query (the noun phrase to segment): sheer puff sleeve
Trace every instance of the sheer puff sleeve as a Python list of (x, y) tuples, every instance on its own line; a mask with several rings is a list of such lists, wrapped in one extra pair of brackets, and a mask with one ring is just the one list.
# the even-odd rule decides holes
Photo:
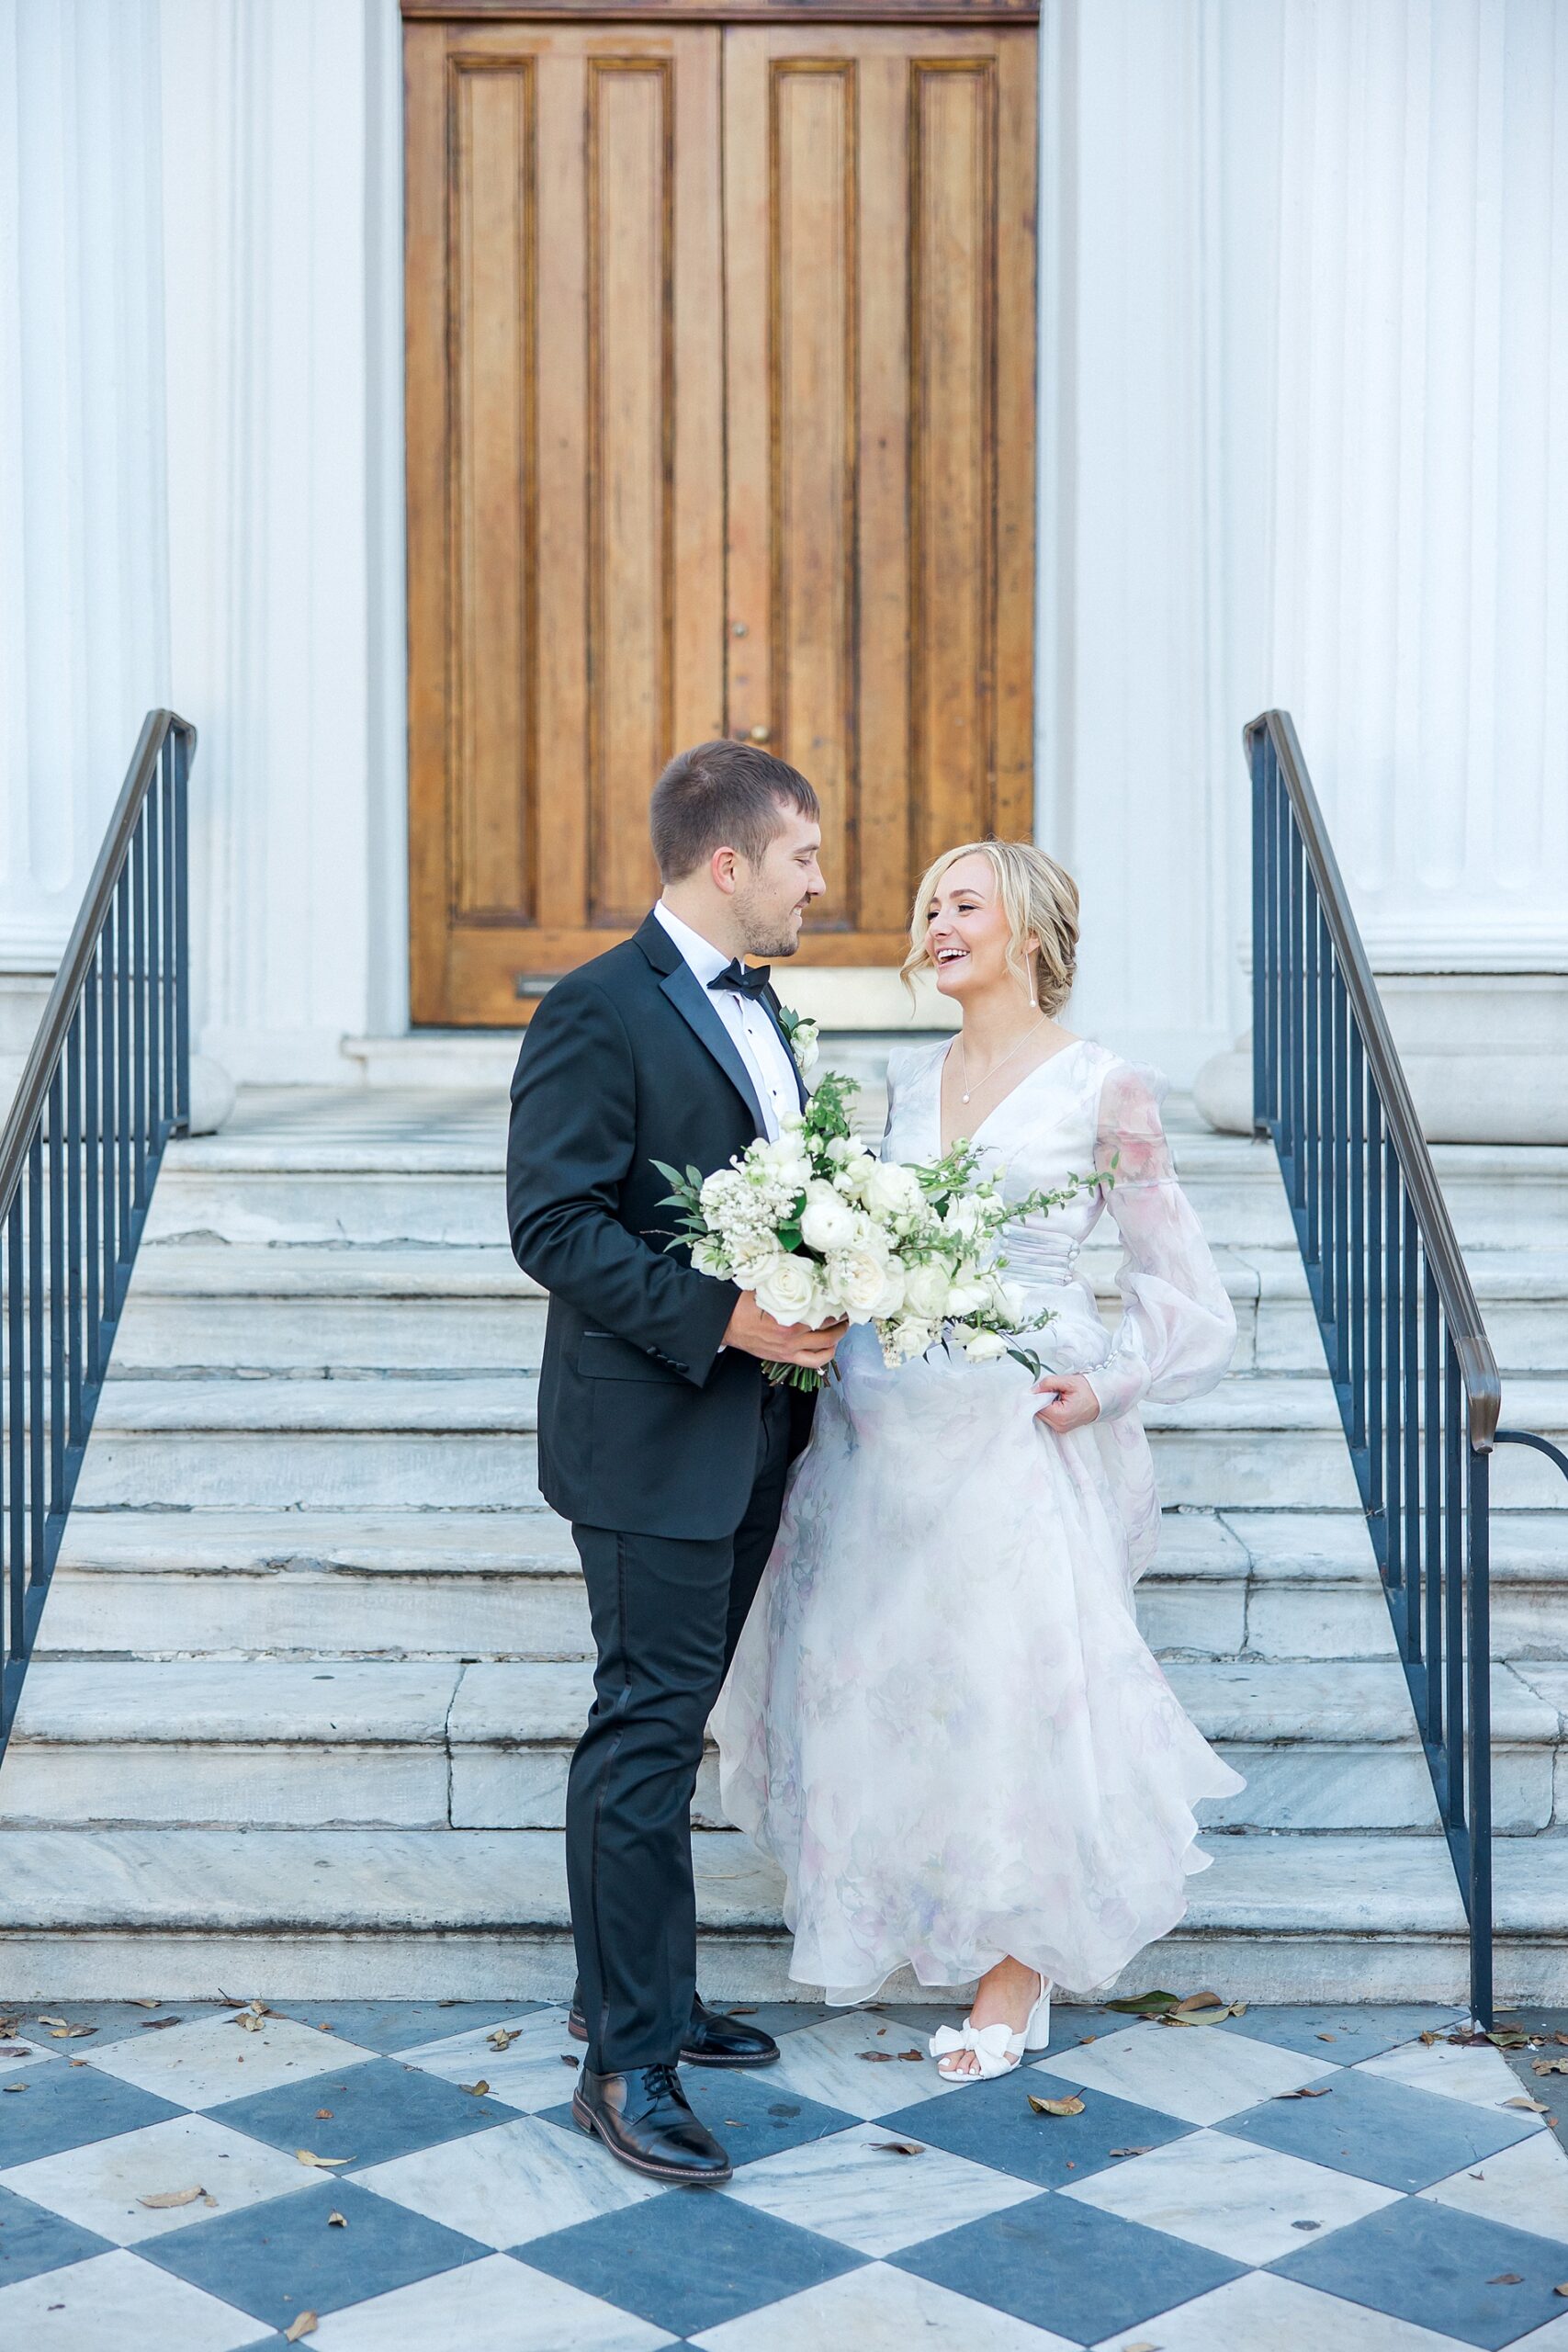
[(1217, 1384), (1228, 1366), (1235, 1339), (1235, 1316), (1194, 1213), (1179, 1189), (1158, 1110), (1166, 1084), (1155, 1072), (1119, 1062), (1106, 1076), (1100, 1101), (1095, 1168), (1115, 1175), (1105, 1199), (1125, 1250), (1117, 1279), (1123, 1310), (1107, 1363), (1088, 1374), (1105, 1419), (1118, 1418), (1148, 1397), (1170, 1403), (1197, 1395)]

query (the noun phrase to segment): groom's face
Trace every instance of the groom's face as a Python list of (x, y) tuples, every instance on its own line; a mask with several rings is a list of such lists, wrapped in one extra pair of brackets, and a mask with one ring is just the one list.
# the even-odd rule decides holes
[(759, 862), (738, 858), (733, 911), (743, 936), (743, 951), (761, 957), (791, 956), (797, 951), (805, 912), (826, 888), (818, 861), (821, 841), (820, 824), (781, 803), (781, 827)]

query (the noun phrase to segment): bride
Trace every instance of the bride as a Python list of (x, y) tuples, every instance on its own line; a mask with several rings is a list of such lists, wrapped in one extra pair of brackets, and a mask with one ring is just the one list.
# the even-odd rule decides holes
[[(1032, 843), (987, 842), (952, 849), (928, 873), (915, 905), (905, 977), (928, 967), (964, 1018), (954, 1038), (892, 1055), (884, 1157), (925, 1161), (969, 1136), (1014, 1197), (1097, 1171), (1114, 1180), (1005, 1232), (1008, 1280), (1055, 1318), (1026, 1342), (1049, 1368), (1036, 1385), (1013, 1359), (973, 1363), (942, 1351), (889, 1371), (869, 1327), (846, 1335), (715, 1717), (725, 1810), (784, 1871), (793, 1974), (842, 2005), (867, 2000), (904, 1964), (926, 1985), (978, 1984), (964, 2027), (932, 2037), (942, 2071), (955, 2079), (992, 2076), (1047, 2043), (1050, 1990), (1101, 1986), (1184, 1916), (1186, 1876), (1204, 1867), (1192, 1807), (1244, 1785), (1190, 1724), (1136, 1627), (1132, 1589), (1156, 1551), (1159, 1512), (1139, 1405), (1198, 1395), (1223, 1376), (1235, 1341), (1235, 1317), (1193, 1214), (1178, 1187), (1158, 1114), (1160, 1081), (1058, 1023), (1074, 978), (1078, 899), (1070, 876)], [(1077, 1260), (1083, 1242), (1107, 1211), (1123, 1244), (1121, 1322), (1108, 1334)]]

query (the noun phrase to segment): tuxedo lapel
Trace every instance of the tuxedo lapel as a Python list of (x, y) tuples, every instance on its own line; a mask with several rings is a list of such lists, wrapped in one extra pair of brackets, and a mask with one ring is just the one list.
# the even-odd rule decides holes
[(704, 989), (663, 925), (650, 913), (635, 935), (636, 943), (660, 977), (660, 988), (739, 1092), (759, 1136), (768, 1131), (743, 1059), (709, 992)]
[(795, 1079), (800, 1108), (805, 1111), (809, 1100), (808, 1091), (793, 1046), (783, 1027), (780, 1001), (771, 985), (764, 993), (762, 1000), (787, 1054), (791, 1069)]

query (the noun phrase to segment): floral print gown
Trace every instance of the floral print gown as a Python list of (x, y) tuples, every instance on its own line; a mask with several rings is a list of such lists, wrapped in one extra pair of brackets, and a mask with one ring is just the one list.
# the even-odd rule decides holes
[[(1013, 1196), (1115, 1165), (1115, 1182), (1006, 1229), (1007, 1275), (1055, 1320), (1027, 1342), (1051, 1369), (1088, 1373), (1101, 1403), (1098, 1420), (1063, 1438), (1035, 1421), (1030, 1375), (1012, 1359), (971, 1363), (942, 1351), (889, 1371), (869, 1326), (847, 1334), (787, 1498), (780, 1532), (714, 1718), (726, 1814), (784, 1869), (794, 1976), (842, 2003), (868, 1998), (905, 1963), (925, 1985), (962, 1984), (1010, 1953), (1071, 1991), (1100, 1987), (1184, 1915), (1186, 1876), (1205, 1867), (1193, 1806), (1243, 1786), (1187, 1719), (1135, 1624), (1133, 1586), (1155, 1553), (1160, 1515), (1139, 1405), (1200, 1395), (1222, 1378), (1235, 1344), (1235, 1317), (1193, 1213), (1178, 1187), (1158, 1111), (1162, 1082), (1089, 1040), (1077, 1040), (1034, 1069), (976, 1129), (973, 1139)], [(942, 1044), (894, 1054), (884, 1157), (926, 1161), (939, 1155)], [(1120, 1326), (1109, 1334), (1077, 1260), (1101, 1215), (1111, 1216), (1124, 1248)]]

